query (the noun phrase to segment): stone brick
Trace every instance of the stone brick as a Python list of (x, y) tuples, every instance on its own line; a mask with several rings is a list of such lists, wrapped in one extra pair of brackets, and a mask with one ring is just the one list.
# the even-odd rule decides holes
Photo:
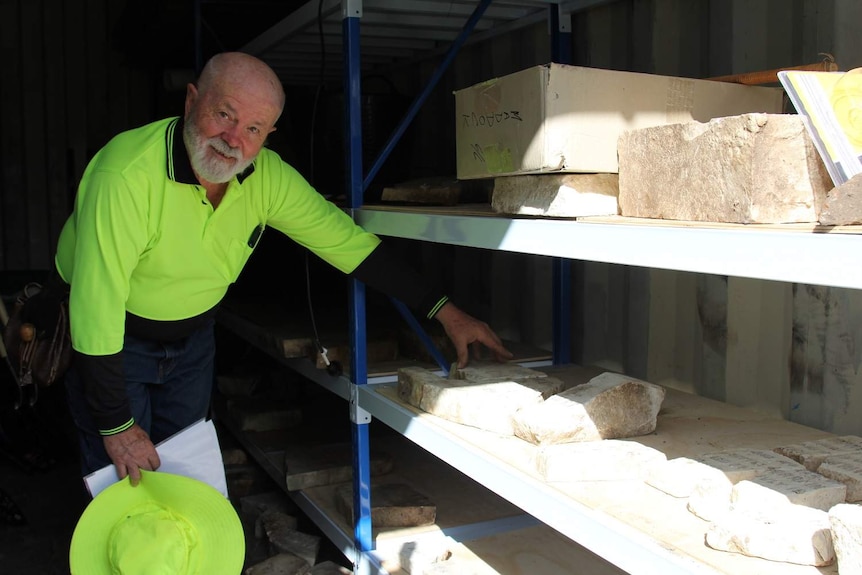
[(816, 472), (828, 478), (842, 483), (847, 487), (845, 501), (850, 503), (862, 501), (862, 450), (857, 452), (847, 453), (827, 457), (819, 467)]
[[(371, 489), (371, 522), (374, 527), (406, 527), (430, 525), (436, 521), (436, 506), (428, 497), (405, 484), (393, 483), (389, 484), (373, 485)], [(352, 522), (353, 512), (353, 490), (352, 485), (348, 484), (339, 487), (336, 491), (336, 503), (339, 510), (348, 522)]]
[(733, 483), (722, 473), (720, 476), (711, 477), (699, 482), (690, 493), (687, 503), (687, 508), (690, 512), (704, 520), (711, 521), (723, 515), (731, 510), (731, 498)]
[(857, 452), (862, 452), (862, 438), (855, 436), (842, 436), (840, 437), (832, 437), (776, 447), (774, 451), (802, 464), (810, 471), (817, 471), (822, 462), (829, 456)]
[(698, 484), (715, 478), (725, 477), (721, 471), (700, 461), (683, 457), (679, 457), (651, 467), (647, 471), (644, 481), (648, 484), (674, 497), (685, 498), (690, 496)]
[[(290, 449), (285, 452), (284, 465), (287, 488), (291, 491), (299, 490), (317, 486), (348, 482), (352, 479), (353, 474), (352, 457), (352, 446), (348, 444), (336, 444), (334, 445), (316, 445), (305, 448), (299, 447)], [(374, 477), (390, 472), (393, 466), (393, 459), (391, 455), (377, 450), (371, 450), (369, 454), (370, 460), (370, 473)]]
[(268, 537), (272, 533), (277, 533), (286, 530), (296, 530), (298, 523), (297, 518), (284, 512), (273, 510), (264, 510), (259, 514), (255, 523), (255, 537), (260, 538)]
[(448, 420), (504, 435), (514, 435), (512, 416), (523, 406), (541, 402), (545, 396), (549, 396), (562, 388), (562, 382), (552, 377), (538, 377), (516, 381), (483, 382), (470, 379), (445, 379), (423, 368), (409, 367), (398, 370), (398, 394), (403, 401), (426, 412)]
[(862, 174), (857, 174), (849, 180), (827, 192), (820, 214), (819, 220), (822, 225), (850, 225), (862, 223)]
[(302, 422), (302, 411), (296, 407), (278, 403), (266, 398), (233, 398), (228, 401), (228, 414), (238, 425), (242, 431), (270, 431), (295, 427)]
[(536, 470), (547, 482), (584, 481), (599, 481), (643, 479), (651, 468), (659, 465), (666, 461), (665, 456), (662, 452), (635, 442), (619, 440), (605, 440), (585, 442), (560, 444), (541, 447), (536, 455)]
[(837, 560), (839, 573), (844, 574), (857, 574), (862, 573), (862, 506), (844, 503), (832, 507), (828, 512)]
[(261, 516), (260, 523), (274, 553), (281, 553), (292, 554), (301, 558), (310, 566), (316, 563), (320, 545), (319, 537), (295, 530), (296, 519), (273, 511)]
[(816, 473), (801, 468), (797, 470), (782, 468), (765, 472), (752, 479), (740, 481), (734, 485), (731, 495), (731, 503), (736, 508), (760, 509), (787, 503), (803, 505), (817, 509), (826, 510), (835, 505), (845, 501), (846, 493), (846, 486), (839, 482), (828, 479)]
[(515, 381), (522, 382), (527, 380), (547, 378), (547, 373), (515, 364), (477, 361), (472, 361), (469, 365), (463, 368), (453, 368), (450, 372), (449, 379), (469, 381), (479, 383), (492, 383), (502, 381)]
[(769, 450), (739, 449), (708, 453), (694, 459), (717, 471), (719, 475), (711, 474), (697, 482), (689, 496), (687, 507), (690, 512), (705, 520), (712, 520), (730, 510), (734, 485), (740, 481), (753, 479), (764, 473), (777, 469), (785, 469), (789, 472), (804, 471), (804, 466)]
[(630, 437), (648, 434), (655, 430), (658, 414), (666, 391), (659, 386), (623, 375), (607, 372), (592, 379), (586, 384), (571, 388), (549, 398), (545, 402), (523, 407), (514, 416), (515, 435), (538, 445)]
[(823, 566), (832, 564), (836, 560), (828, 514), (824, 511), (796, 505), (785, 505), (768, 513), (734, 510), (719, 516), (707, 528), (705, 539), (707, 544), (715, 549), (771, 560), (804, 565)]
[(303, 575), (308, 574), (311, 567), (305, 559), (289, 553), (280, 553), (246, 569), (242, 575)]
[(255, 520), (266, 512), (276, 512), (289, 515), (297, 512), (298, 508), (294, 502), (281, 490), (275, 490), (246, 496), (239, 499), (239, 505), (241, 513), (245, 516)]
[(704, 454), (694, 459), (719, 470), (734, 484), (740, 481), (754, 478), (768, 471), (776, 469), (787, 469), (791, 471), (803, 470), (803, 466), (788, 458), (769, 450), (753, 449), (739, 449), (722, 451)]
[(313, 566), (309, 572), (309, 575), (352, 575), (354, 570), (348, 569), (332, 561), (324, 561)]
[(620, 209), (623, 216), (737, 223), (816, 222), (827, 192), (833, 185), (824, 165), (812, 142), (801, 117), (793, 114), (755, 114), (715, 118), (707, 123), (693, 122), (652, 127), (623, 133), (618, 140)]
[(558, 173), (559, 174), (517, 175), (495, 178), (491, 206), (495, 212), (507, 214), (555, 217), (572, 217), (610, 215), (618, 215), (619, 175), (610, 173), (584, 174)]

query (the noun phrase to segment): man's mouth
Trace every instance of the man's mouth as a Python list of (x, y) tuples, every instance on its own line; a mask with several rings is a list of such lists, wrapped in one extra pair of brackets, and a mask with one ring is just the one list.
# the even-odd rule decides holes
[(210, 147), (217, 155), (223, 159), (232, 161), (236, 162), (238, 158), (233, 155), (228, 154), (220, 150), (216, 147), (211, 145)]

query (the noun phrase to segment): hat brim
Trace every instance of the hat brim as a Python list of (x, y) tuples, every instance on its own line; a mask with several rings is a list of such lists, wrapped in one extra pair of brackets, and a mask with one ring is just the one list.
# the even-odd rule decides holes
[(234, 507), (219, 491), (199, 480), (169, 473), (142, 471), (142, 478), (138, 486), (132, 487), (128, 477), (103, 490), (90, 502), (77, 523), (70, 545), (70, 566), (72, 575), (111, 575), (113, 571), (110, 563), (108, 542), (113, 529), (128, 510), (148, 501), (156, 502), (184, 518), (196, 531), (199, 543), (198, 574), (220, 573), (239, 574), (244, 566), (245, 540), (242, 525)]

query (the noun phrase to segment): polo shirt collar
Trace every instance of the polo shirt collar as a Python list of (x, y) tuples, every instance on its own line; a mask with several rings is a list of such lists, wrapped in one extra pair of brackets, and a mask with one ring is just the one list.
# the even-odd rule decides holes
[[(167, 163), (167, 178), (182, 184), (200, 185), (194, 173), (182, 136), (184, 122), (182, 117), (178, 117), (168, 124), (166, 131)], [(254, 172), (255, 167), (253, 162), (241, 173), (236, 176), (239, 185)]]

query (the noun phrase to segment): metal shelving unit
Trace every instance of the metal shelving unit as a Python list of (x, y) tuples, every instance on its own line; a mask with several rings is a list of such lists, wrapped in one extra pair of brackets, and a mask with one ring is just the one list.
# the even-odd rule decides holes
[[(542, 1), (312, 0), (241, 49), (266, 60), (287, 83), (314, 83), (342, 80), (346, 97), (349, 208), (360, 225), (378, 235), (554, 257), (554, 309), (565, 313), (569, 283), (568, 262), (572, 259), (862, 289), (862, 268), (851, 261), (862, 245), (862, 237), (854, 234), (734, 227), (713, 228), (634, 224), (629, 222), (543, 220), (367, 208), (362, 205), (363, 191), (404, 130), (397, 131), (367, 175), (362, 173), (360, 79), (363, 73), (412, 63), (419, 57), (443, 56), (443, 69), (461, 46), (546, 20), (551, 23), (553, 60), (562, 61), (569, 52), (570, 14), (609, 0)], [(303, 501), (304, 508), (357, 566), (357, 572), (383, 572), (371, 538), (368, 424), (372, 416), (534, 516), (624, 570), (640, 573), (718, 573), (638, 530), (564, 496), (560, 492), (433, 425), (376, 391), (377, 384), (368, 382), (365, 355), (364, 285), (351, 283), (352, 381), (328, 378), (320, 383), (350, 402), (354, 449), (354, 509), (359, 510), (351, 542), (344, 539), (328, 518), (309, 501)], [(555, 325), (555, 365), (568, 364), (568, 325)], [(435, 75), (428, 90), (418, 97), (404, 121), (408, 124), (439, 77)], [(305, 369), (306, 375), (317, 382), (319, 370)], [(489, 531), (503, 527), (487, 525)]]

